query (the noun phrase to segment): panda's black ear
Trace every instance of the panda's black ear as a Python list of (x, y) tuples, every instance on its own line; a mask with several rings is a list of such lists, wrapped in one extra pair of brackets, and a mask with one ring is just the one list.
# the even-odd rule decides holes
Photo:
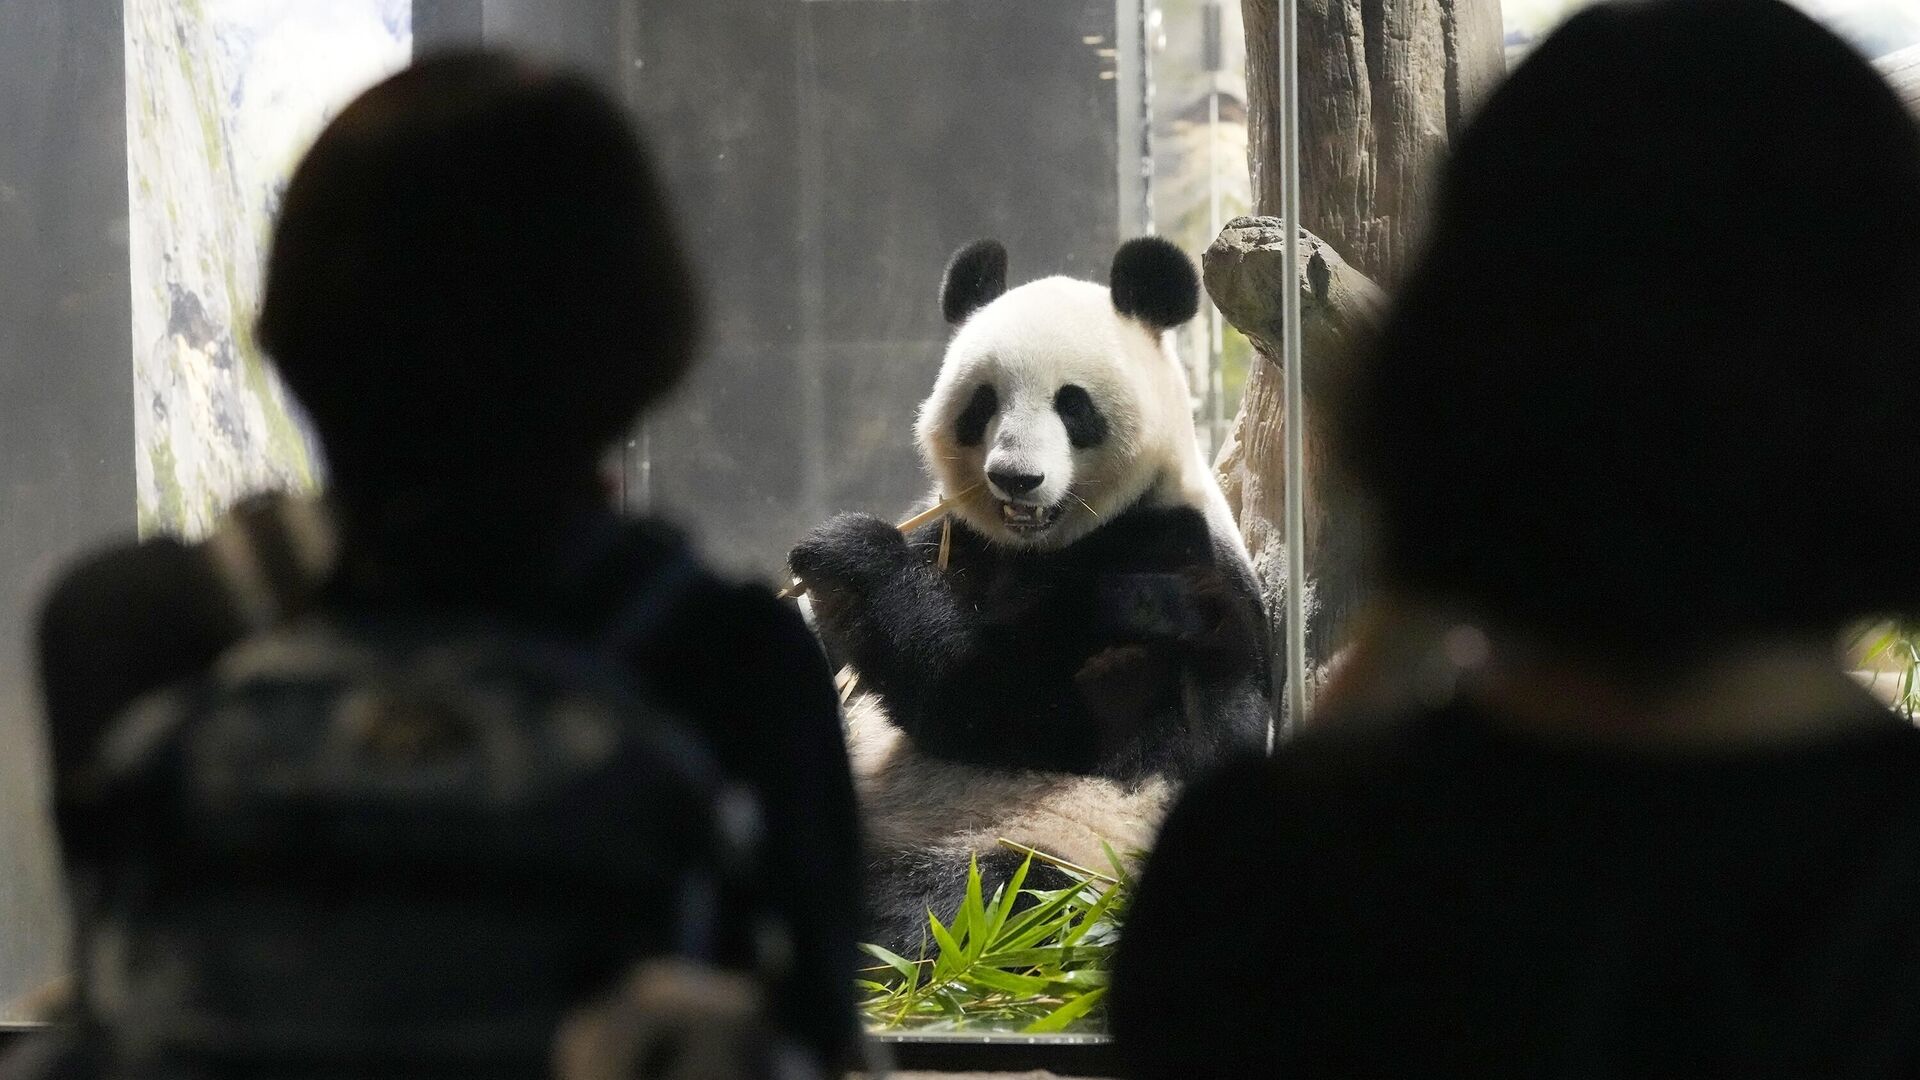
[(975, 241), (959, 249), (950, 260), (945, 271), (941, 288), (941, 304), (944, 317), (949, 324), (959, 324), (975, 311), (996, 299), (1006, 291), (1008, 259), (1006, 249), (996, 240), (984, 239)]
[(1193, 318), (1198, 313), (1200, 283), (1191, 261), (1176, 245), (1162, 238), (1149, 236), (1133, 239), (1121, 245), (1114, 257), (1110, 275), (1110, 286), (1114, 307), (1119, 314), (1140, 321), (1156, 332), (1178, 326)]

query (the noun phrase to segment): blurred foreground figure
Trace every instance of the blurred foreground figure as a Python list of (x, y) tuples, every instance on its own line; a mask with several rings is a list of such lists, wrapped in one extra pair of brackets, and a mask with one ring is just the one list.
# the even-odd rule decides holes
[(1912, 387), (1920, 372), (1920, 132), (1870, 66), (1817, 24), (1776, 0), (1657, 0), (1604, 5), (1575, 16), (1516, 71), (1457, 145), (1428, 240), (1373, 355), (1341, 402), (1338, 447), (1377, 517), (1377, 574), (1393, 611), (1438, 625), (1429, 654), (1397, 673), (1419, 700), (1385, 711), (1355, 706), (1379, 671), (1346, 670), (1347, 714), (1192, 791), (1170, 818), (1137, 895), (1115, 975), (1113, 1023), (1135, 1077), (1895, 1077), (1920, 1073), (1920, 735), (1851, 678), (1835, 642), (1851, 620), (1915, 607), (1920, 504), (1884, 471), (1920, 460)]
[[(324, 504), (272, 498), (244, 506), (204, 545), (159, 539), (103, 555), (68, 574), (45, 609), (42, 650), (60, 817), (77, 918), (75, 1025), (47, 1071), (128, 1076), (531, 1077), (549, 1075), (562, 1019), (635, 979), (670, 991), (683, 970), (734, 988), (724, 1015), (755, 1018), (769, 1051), (738, 1054), (796, 1075), (838, 1064), (853, 1048), (852, 939), (858, 896), (854, 811), (829, 672), (801, 621), (766, 590), (717, 580), (663, 524), (618, 520), (599, 476), (602, 454), (680, 375), (694, 348), (698, 300), (643, 150), (617, 107), (582, 80), (484, 54), (433, 57), (369, 91), (332, 122), (291, 180), (275, 236), (259, 333), (323, 441), (332, 481)], [(695, 992), (648, 997), (674, 1003), (644, 1034), (665, 1068)]]

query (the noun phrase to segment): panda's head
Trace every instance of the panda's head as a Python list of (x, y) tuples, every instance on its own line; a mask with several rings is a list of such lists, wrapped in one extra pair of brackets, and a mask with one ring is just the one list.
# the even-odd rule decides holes
[(1175, 246), (1155, 237), (1123, 243), (1113, 259), (1109, 286), (1055, 276), (1007, 290), (1007, 252), (997, 241), (979, 241), (956, 252), (946, 271), (941, 300), (946, 319), (957, 326), (933, 390), (921, 408), (915, 434), (926, 464), (944, 495), (974, 490), (956, 506), (959, 516), (988, 539), (1014, 546), (1049, 549), (1067, 546), (1137, 501), (1161, 480), (1198, 461), (1185, 376), (1161, 343), (1162, 332), (1190, 320), (1198, 311), (1199, 283), (1191, 262)]

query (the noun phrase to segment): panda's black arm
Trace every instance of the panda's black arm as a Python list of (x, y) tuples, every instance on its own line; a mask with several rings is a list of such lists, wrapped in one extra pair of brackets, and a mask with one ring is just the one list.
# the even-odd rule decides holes
[(1215, 541), (1213, 559), (1202, 580), (1203, 607), (1210, 615), (1207, 629), (1190, 644), (1189, 677), (1198, 705), (1189, 721), (1196, 737), (1183, 775), (1193, 777), (1232, 757), (1264, 748), (1275, 702), (1274, 659), (1281, 645), (1265, 609), (1259, 585), (1248, 566), (1225, 541)]
[(1270, 706), (1264, 658), (1258, 651), (1209, 643), (1124, 644), (1102, 652), (1076, 669), (1054, 663), (1042, 641), (998, 640), (992, 629), (975, 632), (976, 647), (931, 678), (889, 671), (868, 680), (887, 702), (890, 717), (927, 753), (979, 765), (1064, 771), (1130, 782), (1157, 775), (1185, 782), (1224, 762), (1263, 747)]
[(918, 699), (922, 686), (977, 649), (978, 620), (958, 604), (940, 574), (915, 554), (893, 526), (866, 514), (840, 514), (813, 530), (789, 555), (790, 567), (809, 589), (816, 627), (831, 655), (853, 663), (864, 681), (876, 689), (886, 688), (905, 699)]
[[(1192, 560), (1179, 572), (1180, 588), (1170, 614), (1148, 619), (1145, 627), (1123, 618), (1115, 633), (1149, 643), (1114, 647), (1090, 660), (1076, 681), (1100, 723), (1102, 742), (1100, 774), (1118, 777), (1160, 775), (1183, 781), (1202, 775), (1228, 759), (1263, 749), (1273, 701), (1269, 631), (1257, 584), (1240, 556), (1224, 542), (1213, 543), (1212, 557)], [(1177, 700), (1164, 709), (1144, 708), (1153, 698), (1145, 689), (1157, 680), (1172, 686)]]
[[(1221, 542), (1173, 574), (1177, 595), (1165, 617), (1144, 619), (1131, 602), (1101, 604), (1061, 625), (1015, 627), (982, 624), (954, 601), (946, 578), (922, 564), (911, 588), (891, 597), (887, 622), (904, 628), (935, 613), (945, 633), (927, 634), (914, 656), (879, 648), (855, 663), (874, 690), (881, 692), (895, 721), (924, 751), (981, 765), (1052, 769), (1132, 781), (1152, 776), (1191, 780), (1236, 757), (1263, 749), (1273, 700), (1268, 623), (1255, 579), (1241, 558)], [(1113, 579), (1124, 602), (1141, 578), (1124, 573)], [(1090, 656), (1083, 650), (1090, 639), (1107, 645)]]
[(1131, 779), (1157, 774), (1187, 777), (1263, 742), (1270, 693), (1263, 616), (1257, 588), (1239, 560), (1216, 551), (1182, 571), (1196, 620), (1192, 630), (1148, 644), (1122, 645), (1087, 660), (1085, 652), (1059, 656), (1061, 642), (1044, 630), (990, 625), (956, 598), (946, 577), (920, 557), (892, 526), (868, 515), (842, 514), (816, 528), (790, 555), (790, 566), (810, 587), (818, 630), (832, 654), (855, 665), (864, 686), (882, 696), (890, 718), (924, 751), (951, 759), (992, 766), (1042, 768)]
[(1193, 737), (1181, 746), (1178, 759), (1167, 763), (1162, 771), (1179, 779), (1190, 780), (1210, 772), (1222, 764), (1248, 754), (1265, 750), (1267, 730), (1273, 718), (1269, 680), (1265, 675), (1249, 672), (1244, 675), (1202, 684), (1197, 696), (1198, 714), (1205, 719), (1193, 723)]
[(1002, 627), (989, 627), (977, 613), (957, 600), (947, 579), (909, 546), (893, 527), (869, 515), (841, 514), (818, 527), (789, 554), (790, 568), (808, 585), (817, 628), (830, 653), (853, 664), (864, 686), (882, 696), (890, 719), (926, 752), (977, 764), (1093, 771), (1098, 762), (1099, 733), (1067, 672), (1044, 658), (1047, 643)]

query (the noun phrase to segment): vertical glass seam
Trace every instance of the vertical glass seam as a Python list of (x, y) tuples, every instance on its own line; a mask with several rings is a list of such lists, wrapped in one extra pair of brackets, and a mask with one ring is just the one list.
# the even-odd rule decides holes
[[(1305, 428), (1302, 376), (1301, 298), (1297, 280), (1289, 280), (1282, 290), (1282, 355), (1284, 400), (1286, 581), (1284, 596), (1285, 635), (1285, 704), (1279, 722), (1279, 738), (1291, 737), (1307, 720), (1309, 705), (1306, 652), (1306, 568), (1304, 506), (1305, 484), (1304, 466)], [(1276, 68), (1279, 77), (1281, 201), (1284, 265), (1298, 273), (1300, 217), (1300, 141), (1298, 67), (1298, 0), (1276, 0), (1279, 46)], [(1275, 730), (1269, 729), (1269, 749), (1275, 741)]]

